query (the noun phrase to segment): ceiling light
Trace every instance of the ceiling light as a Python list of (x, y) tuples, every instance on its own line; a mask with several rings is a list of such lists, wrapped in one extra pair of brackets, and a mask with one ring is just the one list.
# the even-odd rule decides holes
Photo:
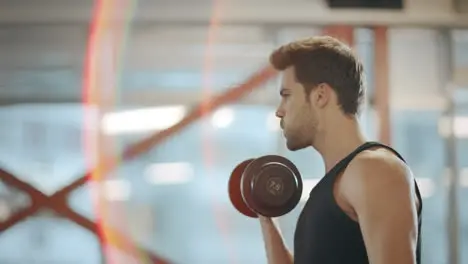
[(157, 163), (151, 164), (146, 168), (145, 172), (145, 176), (147, 180), (153, 184), (161, 185), (178, 184), (189, 182), (192, 178), (194, 174), (194, 170), (191, 164), (186, 162), (174, 162), (170, 163)]
[(217, 128), (225, 128), (230, 126), (234, 119), (234, 111), (230, 108), (222, 108), (214, 112), (211, 118), (212, 125)]
[(109, 113), (105, 114), (102, 120), (102, 128), (105, 134), (111, 134), (132, 133), (153, 131), (166, 129), (176, 124), (181, 120), (182, 120), (186, 113), (186, 108), (183, 106), (162, 106), (164, 107), (147, 108), (132, 110)]

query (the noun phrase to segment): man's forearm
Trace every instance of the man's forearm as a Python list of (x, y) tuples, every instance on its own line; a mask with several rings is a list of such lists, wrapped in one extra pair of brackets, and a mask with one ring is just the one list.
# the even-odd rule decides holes
[(279, 228), (275, 224), (271, 218), (260, 217), (260, 221), (267, 255), (268, 264), (293, 264), (293, 257), (286, 247), (280, 233)]

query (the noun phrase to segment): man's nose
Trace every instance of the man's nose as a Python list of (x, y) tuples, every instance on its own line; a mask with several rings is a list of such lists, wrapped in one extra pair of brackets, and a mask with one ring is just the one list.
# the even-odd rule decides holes
[(282, 111), (278, 109), (276, 112), (276, 116), (279, 118), (283, 118), (284, 116), (284, 115), (283, 111)]

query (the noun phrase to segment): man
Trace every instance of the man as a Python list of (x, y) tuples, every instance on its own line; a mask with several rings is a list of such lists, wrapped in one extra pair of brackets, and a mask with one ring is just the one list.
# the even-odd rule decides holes
[(260, 216), (260, 221), (265, 242), (268, 262), (272, 264), (302, 263), (313, 264), (359, 264), (363, 263), (382, 264), (407, 264), (420, 263), (420, 234), (422, 201), (416, 184), (411, 172), (399, 154), (391, 148), (379, 143), (367, 142), (360, 129), (358, 118), (359, 109), (364, 95), (364, 81), (363, 66), (348, 46), (331, 37), (324, 36), (310, 38), (290, 43), (279, 48), (272, 53), (270, 60), (274, 68), (283, 72), (283, 81), (280, 93), (282, 100), (276, 114), (281, 120), (281, 125), (288, 149), (293, 151), (312, 146), (322, 155), (327, 173), (311, 192), (298, 220), (294, 238), (294, 256), (287, 250), (277, 227), (272, 219)]

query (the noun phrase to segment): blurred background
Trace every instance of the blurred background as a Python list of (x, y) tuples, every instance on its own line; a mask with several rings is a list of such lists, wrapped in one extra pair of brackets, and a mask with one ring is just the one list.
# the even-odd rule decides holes
[[(365, 65), (368, 91), (361, 122), (370, 140), (381, 140), (401, 152), (411, 166), (424, 195), (423, 264), (468, 264), (468, 2), (463, 0), (354, 1), (324, 0), (212, 0), (102, 0), (98, 1), (46, 0), (0, 0), (0, 259), (0, 263), (94, 264), (103, 263), (267, 263), (259, 223), (238, 213), (230, 203), (227, 192), (227, 182), (232, 169), (242, 160), (267, 154), (281, 154), (295, 162), (305, 179), (304, 199), (324, 173), (322, 161), (312, 149), (293, 152), (286, 151), (274, 112), (279, 100), (278, 92), (280, 77), (268, 71), (268, 55), (278, 45), (303, 37), (326, 34), (338, 37), (353, 47)], [(287, 244), (291, 247), (296, 220), (303, 205), (302, 201), (296, 209), (279, 220)], [(162, 130), (158, 137), (134, 147), (140, 141)], [(186, 126), (172, 127), (186, 117), (192, 117)], [(210, 99), (219, 95), (227, 95), (223, 101)], [(227, 94), (237, 88), (242, 96)], [(50, 202), (44, 202), (45, 196), (54, 195)], [(203, 109), (196, 115), (191, 114), (193, 109)]]

